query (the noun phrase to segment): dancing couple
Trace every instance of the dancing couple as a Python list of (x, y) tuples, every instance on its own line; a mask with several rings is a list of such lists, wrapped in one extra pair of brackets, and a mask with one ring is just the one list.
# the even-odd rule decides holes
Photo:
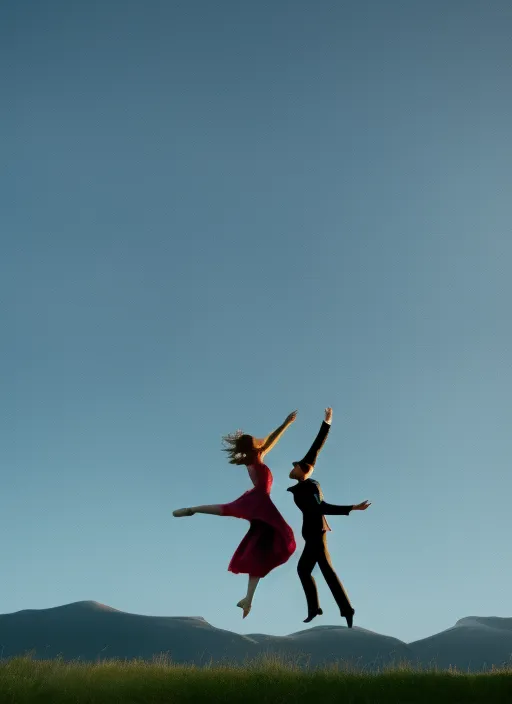
[[(254, 594), (259, 581), (275, 568), (285, 563), (295, 551), (296, 545), (292, 529), (286, 522), (270, 497), (273, 480), (271, 471), (263, 461), (266, 454), (272, 449), (289, 426), (296, 420), (297, 412), (292, 412), (280, 426), (264, 439), (258, 439), (238, 431), (223, 438), (224, 450), (228, 455), (230, 464), (246, 466), (253, 488), (231, 503), (196, 506), (174, 510), (173, 517), (193, 516), (198, 513), (222, 516), (229, 516), (248, 520), (250, 524), (248, 531), (233, 555), (228, 567), (230, 572), (248, 574), (248, 586), (246, 596), (238, 602), (245, 618), (251, 610)], [(331, 530), (324, 515), (347, 515), (354, 510), (366, 510), (370, 505), (368, 500), (356, 505), (339, 506), (325, 502), (319, 483), (311, 478), (318, 455), (324, 444), (331, 426), (332, 408), (327, 408), (320, 430), (311, 447), (302, 460), (292, 463), (293, 467), (289, 476), (298, 482), (287, 490), (292, 493), (295, 503), (303, 515), (302, 534), (305, 544), (297, 569), (306, 597), (308, 614), (304, 622), (309, 622), (318, 615), (322, 615), (315, 581), (312, 575), (314, 567), (318, 565), (347, 624), (351, 629), (355, 612), (341, 583), (333, 568), (327, 546), (326, 532)]]

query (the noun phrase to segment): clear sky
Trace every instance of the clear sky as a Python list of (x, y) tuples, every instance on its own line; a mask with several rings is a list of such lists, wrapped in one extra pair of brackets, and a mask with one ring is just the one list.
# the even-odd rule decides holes
[[(287, 491), (290, 462), (303, 456), (319, 427), (325, 406), (334, 406), (333, 428), (315, 471), (329, 502), (373, 501), (369, 511), (331, 519), (330, 554), (356, 608), (356, 625), (407, 640), (428, 636), (469, 615), (511, 616), (511, 329), (512, 9), (509, 1), (376, 1), (179, 0), (77, 2), (9, 0), (0, 9), (1, 115), (0, 227), (1, 373), (0, 613), (91, 599), (140, 614), (202, 616), (216, 626), (241, 632), (288, 633), (302, 629), (307, 607), (295, 569), (302, 545), (299, 513)], [(260, 583), (251, 616), (244, 622), (235, 604), (245, 593), (247, 578), (227, 573), (228, 561), (248, 526), (244, 521), (204, 516), (173, 520), (171, 510), (189, 504), (232, 501), (250, 486), (245, 469), (229, 466), (221, 450), (220, 436), (239, 427), (257, 436), (266, 434), (296, 407), (300, 416), (267, 459), (275, 478), (272, 498), (297, 533), (298, 553)], [(314, 625), (343, 623), (322, 578), (318, 580), (325, 616)]]

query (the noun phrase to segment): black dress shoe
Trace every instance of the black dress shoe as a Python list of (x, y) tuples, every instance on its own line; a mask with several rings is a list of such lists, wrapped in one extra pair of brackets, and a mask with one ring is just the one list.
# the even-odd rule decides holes
[(352, 628), (353, 626), (353, 617), (355, 613), (354, 609), (353, 611), (349, 614), (345, 615), (346, 621), (347, 619), (347, 624), (348, 628)]
[(308, 614), (308, 616), (304, 621), (304, 623), (308, 623), (312, 621), (317, 615), (322, 615), (323, 613), (322, 609), (320, 608), (319, 607), (316, 611), (316, 612)]

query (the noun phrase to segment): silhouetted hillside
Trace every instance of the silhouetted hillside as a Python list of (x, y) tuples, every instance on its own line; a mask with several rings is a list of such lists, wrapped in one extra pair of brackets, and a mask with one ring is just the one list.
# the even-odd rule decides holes
[(216, 628), (200, 617), (153, 617), (126, 613), (92, 601), (85, 601), (48, 609), (21, 611), (0, 616), (0, 648), (4, 658), (31, 652), (39, 659), (61, 657), (65, 660), (81, 659), (87, 661), (112, 658), (131, 659), (135, 658), (150, 659), (165, 654), (176, 663), (200, 664), (226, 662), (242, 664), (245, 660), (269, 653), (277, 654), (300, 665), (315, 667), (341, 661), (347, 664), (371, 669), (388, 664), (407, 661), (413, 665), (448, 667), (477, 671), (512, 661), (512, 619), (488, 617), (473, 617), (462, 619), (452, 628), (430, 637), (407, 644), (395, 638), (356, 627), (352, 629), (340, 626), (316, 626), (283, 637), (260, 634), (242, 635)]

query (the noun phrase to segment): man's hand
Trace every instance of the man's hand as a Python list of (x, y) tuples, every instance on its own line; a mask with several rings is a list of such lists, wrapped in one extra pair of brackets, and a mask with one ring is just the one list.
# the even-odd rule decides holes
[(329, 407), (325, 409), (325, 422), (330, 424), (332, 420), (332, 409), (333, 408)]
[(352, 510), (366, 510), (371, 504), (372, 503), (367, 500), (357, 505), (354, 505)]
[(296, 410), (294, 411), (288, 415), (285, 421), (285, 424), (290, 424), (294, 422), (297, 416), (297, 412)]

